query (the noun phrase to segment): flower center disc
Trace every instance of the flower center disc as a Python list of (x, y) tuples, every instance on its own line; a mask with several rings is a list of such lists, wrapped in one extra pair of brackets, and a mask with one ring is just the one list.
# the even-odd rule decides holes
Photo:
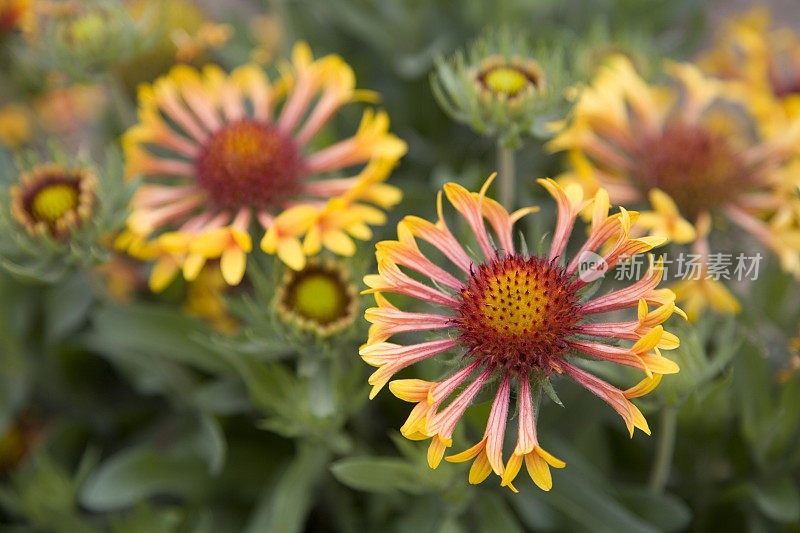
[(30, 212), (33, 219), (41, 222), (53, 223), (78, 206), (78, 190), (76, 184), (70, 183), (52, 183), (41, 188), (33, 197), (30, 203)]
[(287, 287), (284, 305), (287, 309), (293, 310), (297, 315), (321, 325), (326, 325), (347, 316), (351, 298), (347, 291), (346, 283), (341, 279), (336, 271), (323, 270), (319, 267), (312, 267), (295, 274), (294, 278)]
[(636, 175), (640, 177), (643, 190), (655, 187), (664, 191), (675, 201), (682, 215), (694, 219), (702, 212), (712, 210), (729, 202), (741, 193), (748, 184), (747, 170), (730, 141), (724, 137), (701, 128), (678, 124), (668, 125), (660, 137), (645, 141), (636, 156), (637, 164)]
[(515, 255), (501, 258), (480, 266), (474, 271), (461, 293), (461, 303), (457, 311), (455, 320), (460, 331), (459, 340), (474, 357), (495, 365), (517, 371), (548, 367), (547, 361), (560, 355), (566, 349), (565, 338), (573, 334), (573, 329), (582, 316), (578, 303), (577, 287), (564, 273), (562, 269), (536, 256), (526, 257)]
[(483, 75), (483, 81), (487, 88), (496, 93), (504, 93), (510, 96), (517, 94), (531, 81), (523, 71), (510, 67), (498, 67), (490, 70)]
[(280, 132), (273, 126), (249, 120), (243, 120), (226, 126), (211, 137), (196, 162), (197, 183), (209, 192), (213, 200), (221, 206), (234, 208), (245, 206), (268, 207), (277, 205), (298, 191), (302, 164), (300, 153), (292, 139)]

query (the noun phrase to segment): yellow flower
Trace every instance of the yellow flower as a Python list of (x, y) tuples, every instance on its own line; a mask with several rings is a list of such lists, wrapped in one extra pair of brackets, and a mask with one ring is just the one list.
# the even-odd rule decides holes
[[(306, 43), (296, 44), (291, 64), (277, 81), (271, 83), (261, 68), (250, 64), (227, 74), (215, 66), (207, 66), (200, 72), (184, 65), (173, 68), (169, 75), (139, 89), (139, 123), (123, 136), (128, 176), (142, 175), (145, 182), (134, 195), (128, 230), (150, 242), (163, 232), (183, 234), (180, 250), (173, 248), (164, 256), (170, 258), (158, 272), (160, 288), (167, 274), (182, 270), (187, 280), (197, 274), (206, 260), (219, 258), (223, 276), (231, 286), (241, 282), (252, 240), (262, 230), (261, 247), (297, 271), (304, 268), (307, 258), (324, 247), (340, 255), (352, 255), (355, 250), (353, 239), (370, 239), (369, 225), (385, 224), (384, 210), (400, 200), (400, 191), (383, 183), (407, 148), (404, 142), (388, 132), (389, 120), (385, 112), (367, 109), (354, 136), (321, 148), (313, 145), (318, 133), (344, 105), (365, 94), (356, 90), (353, 70), (335, 54), (314, 60)], [(355, 167), (354, 174), (341, 176)]]
[(642, 227), (649, 230), (652, 235), (662, 236), (679, 243), (687, 243), (695, 240), (696, 234), (694, 226), (681, 216), (675, 203), (668, 195), (659, 189), (651, 189), (647, 195), (654, 210), (640, 213), (637, 224)]
[(466, 124), (480, 134), (496, 138), (500, 145), (506, 147), (517, 147), (525, 136), (544, 134), (545, 118), (561, 100), (564, 81), (561, 50), (533, 48), (519, 32), (513, 35), (506, 31), (488, 34), (474, 42), (466, 52), (459, 51), (448, 61), (438, 61), (436, 70), (431, 79), (433, 93), (443, 110), (456, 120)]
[(114, 301), (120, 303), (127, 303), (132, 301), (136, 292), (145, 286), (144, 281), (139, 266), (136, 261), (126, 255), (115, 253), (109, 260), (99, 265), (95, 268), (95, 272), (101, 277), (109, 294)]
[(771, 29), (771, 16), (766, 8), (755, 8), (728, 21), (717, 36), (714, 47), (703, 56), (700, 63), (705, 70), (722, 78), (739, 81), (761, 117), (763, 126), (768, 130), (780, 126), (786, 117), (800, 116), (800, 36), (789, 28)]
[(219, 269), (206, 267), (202, 269), (193, 281), (188, 284), (183, 309), (188, 313), (205, 321), (221, 333), (232, 333), (238, 328), (238, 321), (231, 315), (225, 302), (224, 293), (229, 286)]
[(683, 302), (682, 306), (689, 321), (696, 321), (702, 311), (709, 307), (718, 313), (729, 314), (736, 314), (740, 312), (741, 306), (737, 299), (729, 292), (723, 283), (717, 280), (698, 277), (700, 278), (683, 280), (671, 286), (677, 300)]
[(39, 122), (43, 128), (49, 132), (65, 135), (75, 132), (79, 132), (83, 126), (96, 120), (103, 110), (106, 102), (106, 94), (100, 86), (88, 84), (76, 84), (68, 87), (54, 87), (48, 90), (38, 97), (34, 103), (34, 108)]

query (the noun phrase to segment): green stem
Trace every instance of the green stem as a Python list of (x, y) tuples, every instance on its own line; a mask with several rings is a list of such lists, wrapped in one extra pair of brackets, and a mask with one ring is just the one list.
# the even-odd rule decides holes
[(515, 202), (516, 190), (515, 164), (514, 157), (515, 153), (513, 149), (508, 148), (498, 145), (497, 152), (497, 160), (499, 184), (499, 201), (504, 208), (509, 211), (513, 211)]
[(663, 493), (668, 479), (674, 454), (677, 426), (677, 418), (679, 410), (678, 406), (667, 404), (662, 410), (660, 418), (659, 432), (659, 436), (656, 448), (656, 453), (649, 481), (649, 486), (652, 491), (656, 493)]

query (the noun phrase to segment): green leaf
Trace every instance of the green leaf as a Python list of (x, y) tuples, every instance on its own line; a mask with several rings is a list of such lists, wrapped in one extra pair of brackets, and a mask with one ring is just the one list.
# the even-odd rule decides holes
[(568, 463), (565, 469), (551, 470), (553, 477), (553, 487), (550, 492), (540, 494), (544, 502), (556, 509), (572, 522), (595, 533), (607, 532), (614, 533), (621, 531), (628, 533), (638, 532), (647, 533), (658, 531), (658, 527), (652, 525), (626, 508), (616, 496), (614, 488), (603, 474), (587, 461), (568, 443), (562, 441), (552, 448), (558, 451), (556, 455)]
[(250, 409), (250, 403), (243, 385), (237, 377), (214, 381), (197, 387), (192, 393), (192, 403), (203, 413), (228, 416), (242, 413)]
[(139, 504), (135, 509), (125, 513), (121, 516), (115, 516), (110, 519), (111, 530), (115, 533), (139, 533), (147, 531), (149, 532), (170, 533), (178, 530), (182, 517), (181, 509), (175, 508), (156, 509), (149, 505), (145, 504)]
[(642, 486), (632, 486), (620, 488), (619, 493), (620, 500), (624, 503), (626, 507), (648, 522), (663, 531), (670, 532), (684, 531), (689, 526), (692, 515), (691, 511), (686, 503), (680, 499), (670, 494), (657, 494)]
[(774, 480), (765, 481), (752, 485), (752, 493), (753, 499), (761, 511), (772, 520), (783, 523), (792, 523), (800, 520), (800, 493), (794, 481), (789, 476)]
[(200, 417), (200, 433), (197, 439), (199, 446), (199, 452), (208, 464), (209, 474), (216, 475), (222, 471), (225, 461), (227, 449), (227, 445), (224, 434), (217, 420), (209, 416), (204, 415)]
[(770, 368), (766, 360), (754, 349), (742, 349), (736, 360), (734, 371), (734, 383), (741, 415), (741, 427), (743, 435), (756, 453), (756, 457), (761, 463), (764, 459), (764, 454), (767, 442), (763, 437), (767, 432), (774, 410), (773, 403), (770, 395), (772, 380)]
[(90, 336), (91, 345), (101, 351), (128, 354), (132, 352), (156, 355), (212, 373), (228, 371), (228, 367), (221, 358), (202, 341), (207, 335), (207, 326), (175, 309), (167, 306), (148, 304), (137, 304), (125, 307), (111, 307), (100, 309), (93, 317), (94, 328)]
[(330, 365), (325, 362), (320, 362), (315, 368), (313, 373), (307, 381), (306, 385), (309, 405), (311, 413), (317, 418), (321, 419), (328, 418), (336, 414), (337, 408), (336, 392), (334, 390), (331, 382), (332, 378), (330, 371)]
[(303, 529), (308, 513), (313, 503), (314, 489), (324, 472), (330, 458), (330, 453), (324, 446), (305, 442), (300, 447), (297, 455), (292, 461), (275, 486), (268, 485), (270, 489), (245, 530), (245, 533), (260, 533), (264, 532), (287, 533), (299, 532)]
[(297, 407), (297, 401), (306, 396), (301, 385), (293, 373), (280, 363), (264, 362), (243, 354), (230, 354), (226, 357), (236, 369), (244, 381), (250, 397), (257, 406), (269, 413), (278, 412)]
[(515, 484), (520, 493), (506, 493), (507, 499), (518, 515), (524, 526), (527, 526), (529, 530), (538, 531), (551, 531), (558, 530), (560, 526), (563, 527), (556, 512), (544, 500), (541, 496), (541, 492), (539, 488), (532, 484), (528, 484), (527, 479), (525, 484)]
[(776, 415), (774, 421), (774, 432), (769, 446), (770, 457), (778, 457), (796, 448), (796, 444), (800, 430), (800, 376), (795, 374), (781, 389)]
[(88, 312), (94, 300), (92, 291), (82, 274), (76, 274), (56, 285), (46, 292), (43, 303), (45, 316), (45, 332), (47, 339), (52, 342), (60, 339), (77, 329), (86, 320)]
[(513, 533), (517, 532), (522, 533), (522, 528), (504, 500), (497, 493), (486, 493), (476, 499), (475, 515), (482, 531), (493, 531)]
[(456, 518), (452, 517), (448, 517), (441, 523), (435, 533), (464, 533), (466, 530), (461, 525)]
[(121, 451), (104, 462), (89, 476), (80, 493), (80, 503), (91, 511), (105, 511), (128, 507), (154, 496), (167, 494), (184, 496), (196, 493), (205, 483), (207, 469), (204, 467), (202, 459), (196, 456), (185, 454), (181, 456), (168, 455), (163, 451), (150, 446), (142, 446)]
[(356, 457), (342, 459), (334, 463), (331, 467), (331, 471), (336, 479), (345, 485), (357, 490), (379, 493), (390, 493), (398, 490), (414, 494), (421, 494), (432, 488), (430, 470), (426, 470), (405, 460), (392, 457)]

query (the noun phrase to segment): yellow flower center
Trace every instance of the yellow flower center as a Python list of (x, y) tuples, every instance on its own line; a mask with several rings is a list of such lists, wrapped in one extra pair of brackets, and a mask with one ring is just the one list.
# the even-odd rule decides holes
[(335, 264), (313, 261), (301, 271), (287, 270), (283, 283), (279, 286), (276, 307), (281, 317), (288, 322), (298, 325), (304, 329), (309, 329), (321, 335), (327, 335), (345, 328), (354, 320), (356, 305), (356, 291), (348, 282), (346, 273)]
[(491, 70), (484, 75), (484, 83), (492, 92), (499, 93), (504, 93), (508, 95), (514, 95), (521, 91), (530, 81), (526, 74), (515, 68), (511, 67), (499, 67)]
[(338, 316), (342, 308), (345, 295), (339, 282), (326, 275), (320, 274), (314, 274), (303, 279), (295, 288), (295, 307), (299, 314), (323, 323), (331, 321)]
[(55, 222), (69, 212), (77, 207), (78, 203), (78, 192), (75, 186), (65, 183), (56, 183), (43, 187), (34, 197), (31, 203), (31, 210), (35, 219), (46, 222), (51, 223)]
[(538, 275), (522, 270), (513, 270), (502, 272), (488, 278), (480, 298), (484, 306), (482, 316), (484, 323), (498, 332), (506, 332), (512, 334), (522, 334), (541, 329), (542, 324), (545, 317), (545, 311), (550, 305), (550, 298)]

